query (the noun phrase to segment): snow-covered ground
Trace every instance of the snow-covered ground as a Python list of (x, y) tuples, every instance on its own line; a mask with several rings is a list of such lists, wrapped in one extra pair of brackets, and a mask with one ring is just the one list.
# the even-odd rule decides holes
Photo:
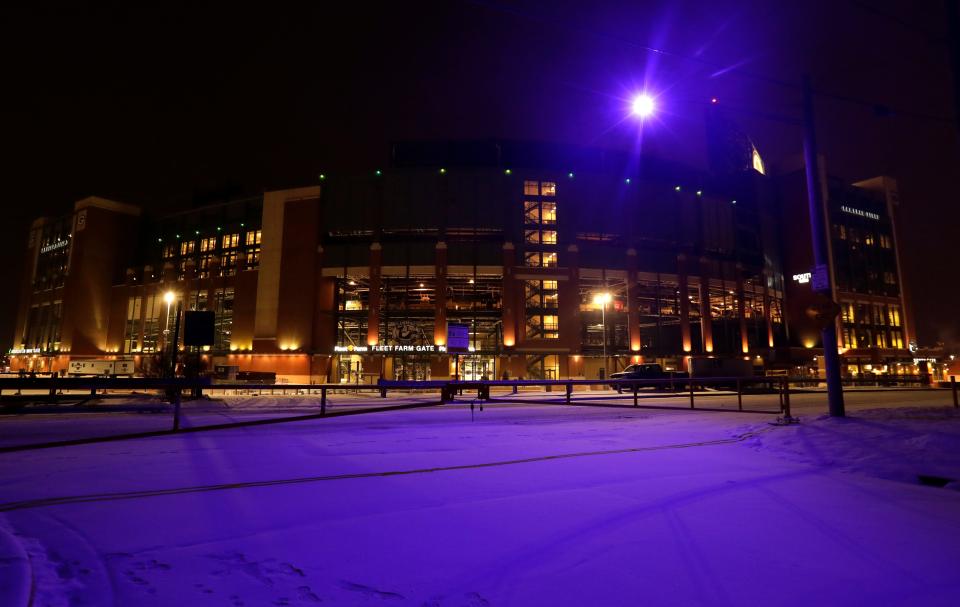
[[(395, 605), (399, 606), (602, 605), (954, 605), (960, 592), (960, 491), (919, 486), (917, 473), (960, 478), (960, 415), (948, 407), (919, 406), (926, 393), (904, 393), (898, 397), (876, 396), (852, 406), (848, 420), (822, 418), (822, 394), (794, 398), (801, 425), (772, 426), (773, 416), (750, 413), (531, 405), (487, 405), (483, 412), (456, 405), (4, 454), (0, 455), (0, 605), (75, 605)], [(0, 420), (0, 434), (42, 416)], [(132, 414), (98, 414), (103, 428)]]

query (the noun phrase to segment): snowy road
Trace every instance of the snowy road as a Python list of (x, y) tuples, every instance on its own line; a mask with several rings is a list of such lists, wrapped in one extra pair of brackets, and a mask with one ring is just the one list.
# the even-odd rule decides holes
[(799, 426), (773, 427), (770, 415), (527, 405), (489, 406), (481, 413), (459, 405), (0, 455), (0, 605), (17, 605), (33, 592), (35, 605), (395, 605), (399, 606), (604, 605), (953, 605), (960, 590), (960, 492), (911, 483), (913, 472), (960, 476), (960, 419), (951, 408), (867, 411), (845, 420), (820, 419), (810, 413)]

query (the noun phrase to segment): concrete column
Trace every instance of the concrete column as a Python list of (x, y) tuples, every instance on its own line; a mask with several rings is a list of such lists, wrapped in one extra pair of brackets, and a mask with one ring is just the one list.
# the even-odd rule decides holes
[(627, 251), (627, 295), (628, 327), (630, 350), (635, 353), (639, 353), (641, 349), (641, 339), (638, 302), (637, 301), (637, 268), (638, 262), (636, 249), (630, 247)]
[(687, 272), (687, 260), (685, 254), (679, 254), (678, 259), (679, 304), (681, 339), (683, 352), (687, 353), (691, 352), (692, 348), (689, 314), (689, 292)]
[(438, 345), (446, 345), (447, 331), (446, 299), (447, 289), (447, 246), (445, 242), (441, 241), (436, 244), (435, 263), (435, 292), (436, 296), (435, 307), (435, 316), (434, 343)]
[(702, 348), (705, 353), (713, 353), (712, 325), (712, 316), (709, 289), (710, 272), (709, 261), (706, 257), (700, 257), (700, 280), (699, 293), (700, 299), (701, 321)]
[(580, 297), (579, 284), (579, 249), (574, 243), (565, 248), (561, 262), (567, 269), (567, 280), (558, 282), (559, 297), (558, 306), (560, 340), (563, 346), (569, 348), (570, 352), (579, 352), (581, 347)]
[(502, 306), (503, 344), (507, 349), (515, 346), (517, 342), (517, 318), (515, 284), (513, 277), (513, 269), (515, 265), (515, 247), (510, 241), (503, 244), (503, 281)]
[(749, 351), (749, 342), (747, 326), (745, 315), (745, 297), (743, 279), (743, 270), (742, 265), (737, 264), (736, 269), (736, 296), (738, 300), (738, 318), (742, 352), (746, 355)]
[(370, 247), (369, 284), (369, 299), (367, 342), (368, 345), (377, 345), (379, 340), (379, 313), (381, 294), (381, 288), (382, 248), (379, 242), (373, 242)]

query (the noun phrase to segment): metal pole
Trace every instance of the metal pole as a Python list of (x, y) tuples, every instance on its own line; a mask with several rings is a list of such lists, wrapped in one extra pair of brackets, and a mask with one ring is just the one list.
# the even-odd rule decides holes
[(689, 390), (690, 404), (690, 408), (693, 409), (694, 407), (694, 386), (693, 379), (691, 376), (689, 379)]
[(605, 300), (602, 304), (602, 313), (603, 347), (603, 353), (604, 375), (603, 380), (608, 375), (607, 362), (607, 334), (605, 322)]
[(743, 410), (742, 403), (742, 391), (741, 380), (737, 378), (736, 387), (737, 385), (738, 408), (739, 412)]
[(958, 390), (956, 380), (956, 376), (951, 376), (951, 386), (952, 390), (953, 402), (955, 408), (960, 408), (960, 401), (958, 401)]
[[(815, 129), (813, 94), (809, 76), (803, 75), (803, 108), (804, 154), (808, 200), (808, 209), (813, 252), (816, 267), (814, 271), (828, 271), (829, 263), (828, 244), (826, 238), (824, 203), (819, 173), (819, 163)], [(821, 339), (824, 351), (829, 409), (829, 415), (842, 418), (845, 413), (835, 321), (822, 328)], [(829, 278), (826, 287), (820, 291), (832, 299)]]
[(178, 301), (176, 311), (176, 317), (173, 337), (171, 341), (172, 349), (170, 371), (170, 378), (176, 385), (173, 388), (174, 419), (173, 426), (174, 431), (178, 430), (180, 425), (181, 403), (181, 389), (180, 385), (176, 383), (176, 363), (178, 348), (178, 341), (180, 329), (181, 310), (182, 302)]

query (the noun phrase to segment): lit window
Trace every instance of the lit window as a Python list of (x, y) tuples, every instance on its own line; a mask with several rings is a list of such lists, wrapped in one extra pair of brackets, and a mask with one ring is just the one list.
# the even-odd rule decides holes
[(548, 224), (552, 224), (556, 223), (556, 203), (550, 202), (544, 202), (542, 205), (541, 223)]
[(192, 254), (195, 250), (195, 241), (185, 241), (181, 242), (180, 251), (180, 255), (185, 255)]
[(260, 255), (261, 250), (260, 247), (256, 247), (247, 250), (246, 255), (246, 269), (253, 269), (259, 267)]
[(554, 315), (544, 315), (543, 318), (543, 327), (545, 331), (558, 331), (558, 316)]
[(239, 244), (239, 233), (225, 234), (222, 239), (222, 245), (224, 249), (236, 248)]
[(541, 196), (556, 196), (556, 182), (541, 182)]
[(200, 244), (200, 252), (206, 252), (215, 250), (216, 246), (216, 237), (211, 237), (209, 238), (201, 239)]
[(541, 217), (539, 203), (536, 201), (525, 201), (524, 206), (524, 215), (525, 223), (532, 224), (539, 224), (541, 221)]
[(545, 252), (543, 255), (543, 267), (557, 267), (557, 253), (553, 252)]
[(557, 290), (558, 286), (558, 281), (552, 280), (543, 281), (543, 290)]
[(539, 183), (536, 181), (524, 181), (524, 194), (527, 195), (538, 196), (540, 192), (539, 191)]
[(246, 234), (246, 245), (248, 246), (261, 244), (261, 240), (262, 230), (256, 230), (254, 231), (248, 231)]
[(525, 242), (530, 243), (535, 243), (535, 244), (540, 242), (540, 232), (537, 230), (525, 230)]
[(165, 259), (174, 257), (176, 254), (177, 248), (175, 244), (171, 244), (165, 246), (163, 250), (163, 256)]
[(557, 231), (543, 231), (542, 233), (541, 242), (544, 244), (557, 244)]
[(537, 251), (529, 251), (525, 253), (525, 265), (528, 267), (541, 267), (541, 253)]

